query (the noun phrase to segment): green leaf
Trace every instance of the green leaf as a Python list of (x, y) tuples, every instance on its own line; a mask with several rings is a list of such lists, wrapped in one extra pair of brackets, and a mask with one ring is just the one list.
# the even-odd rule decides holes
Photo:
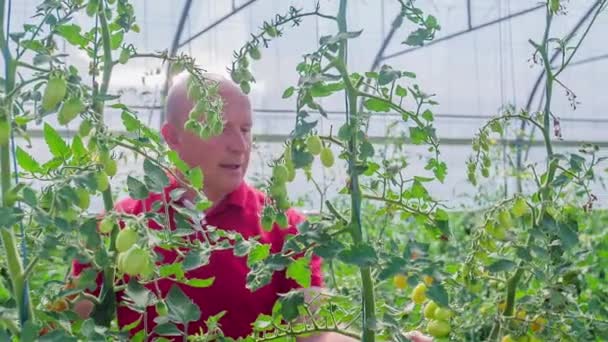
[(292, 96), (295, 90), (296, 89), (292, 86), (290, 86), (283, 92), (282, 97), (284, 99), (288, 98)]
[(423, 129), (419, 127), (410, 127), (409, 130), (411, 142), (416, 145), (424, 143), (429, 137), (429, 136), (425, 129)]
[(128, 132), (134, 132), (140, 129), (142, 126), (141, 122), (133, 115), (127, 111), (123, 111), (121, 115), (121, 118), (123, 122), (123, 124), (125, 128)]
[(80, 34), (81, 30), (81, 27), (75, 24), (68, 24), (55, 27), (55, 32), (59, 35), (66, 39), (69, 43), (76, 46), (83, 47), (87, 45), (89, 41), (85, 37)]
[(356, 265), (362, 267), (367, 266), (371, 266), (377, 264), (378, 258), (376, 253), (372, 246), (368, 244), (361, 244), (353, 246), (349, 249), (344, 250), (338, 255), (339, 259), (346, 263)]
[(132, 302), (134, 306), (139, 312), (143, 312), (148, 306), (153, 305), (156, 301), (156, 297), (151, 291), (144, 287), (140, 284), (134, 278), (130, 278), (127, 288), (125, 292), (126, 294)]
[(399, 85), (396, 86), (395, 94), (398, 96), (403, 97), (407, 96), (407, 90), (401, 86)]
[(177, 285), (173, 285), (170, 290), (166, 298), (166, 303), (169, 311), (168, 315), (170, 320), (174, 322), (183, 324), (199, 320), (201, 315), (201, 311), (197, 305), (193, 303), (191, 299), (187, 297)]
[(16, 160), (18, 164), (23, 170), (34, 173), (40, 171), (40, 166), (38, 162), (29, 154), (20, 147), (18, 145), (16, 148)]
[(428, 109), (424, 111), (421, 116), (426, 120), (429, 122), (432, 122), (434, 119), (433, 112)]
[(577, 225), (575, 221), (572, 221), (567, 223), (563, 222), (560, 223), (558, 229), (557, 234), (560, 238), (561, 242), (565, 249), (569, 249), (577, 245), (579, 241), (577, 231)]
[(183, 173), (187, 173), (187, 172), (190, 168), (179, 156), (177, 152), (172, 150), (167, 153), (167, 156), (170, 162), (175, 166)]
[[(50, 332), (36, 339), (36, 341), (43, 342), (75, 342), (79, 340), (74, 337), (69, 335), (66, 331), (61, 329), (57, 329)], [(23, 337), (22, 341), (27, 341), (27, 339)], [(38, 332), (34, 329), (34, 333)]]
[(183, 282), (185, 284), (189, 286), (199, 288), (204, 288), (209, 287), (214, 284), (215, 277), (210, 277), (212, 278), (200, 279), (189, 279)]
[(390, 103), (387, 101), (382, 100), (373, 98), (369, 99), (364, 102), (364, 107), (369, 110), (371, 111), (378, 112), (389, 112), (391, 107), (390, 108)]
[(270, 244), (257, 244), (252, 248), (250, 250), (248, 256), (247, 262), (248, 266), (250, 266), (261, 261), (265, 260), (270, 254)]
[(286, 274), (287, 278), (293, 279), (300, 285), (304, 288), (310, 287), (311, 283), (311, 277), (312, 273), (309, 266), (310, 261), (309, 258), (302, 257), (291, 263), (287, 268)]
[(124, 32), (121, 30), (111, 35), (110, 44), (112, 50), (115, 50), (119, 48), (123, 40), (124, 36)]
[(192, 270), (208, 264), (210, 255), (210, 253), (208, 250), (204, 250), (192, 249), (185, 257), (183, 261), (183, 269), (186, 271)]
[(159, 335), (162, 336), (182, 336), (183, 332), (173, 323), (169, 322), (166, 323), (158, 325), (154, 328), (154, 332)]
[(196, 167), (189, 170), (188, 174), (187, 172), (187, 177), (191, 185), (196, 189), (202, 189), (203, 185), (203, 178), (204, 180), (202, 169), (201, 171), (200, 167)]
[(161, 278), (166, 278), (172, 275), (176, 275), (174, 276), (179, 280), (183, 279), (185, 274), (183, 269), (181, 261), (176, 263), (166, 265), (162, 265), (159, 269), (159, 271)]
[(131, 176), (127, 176), (127, 185), (129, 192), (130, 197), (134, 199), (144, 199), (148, 197), (149, 195), (149, 191), (145, 184), (135, 178)]
[(304, 293), (301, 291), (292, 291), (279, 299), (281, 308), (280, 309), (281, 314), (286, 321), (291, 321), (297, 318), (299, 313), (298, 308), (304, 305)]
[(383, 65), (380, 70), (378, 80), (378, 84), (381, 86), (389, 84), (394, 81), (400, 78), (401, 76), (401, 72), (397, 70), (394, 70), (391, 66), (385, 65)]
[(71, 151), (66, 143), (56, 130), (51, 126), (47, 122), (44, 125), (44, 137), (45, 141), (51, 152), (53, 156), (58, 157), (63, 159), (67, 159), (71, 153)]
[(444, 288), (440, 283), (434, 283), (427, 291), (427, 296), (442, 307), (448, 307), (449, 305), (449, 301), (448, 294)]
[(169, 180), (163, 169), (148, 159), (145, 159), (143, 165), (145, 177), (144, 178), (145, 183), (150, 190), (154, 192), (163, 192), (164, 188), (169, 185)]
[(499, 259), (487, 267), (488, 271), (492, 273), (496, 273), (505, 271), (509, 271), (516, 267), (516, 263), (512, 261), (505, 259)]
[(82, 140), (79, 135), (76, 135), (72, 140), (72, 149), (74, 157), (78, 159), (83, 157), (86, 156), (87, 152), (86, 148), (85, 148), (83, 143)]

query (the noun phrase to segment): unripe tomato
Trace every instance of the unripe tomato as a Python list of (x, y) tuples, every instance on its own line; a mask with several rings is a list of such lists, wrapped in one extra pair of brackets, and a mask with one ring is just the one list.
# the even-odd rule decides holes
[(251, 49), (250, 47), (249, 53), (250, 57), (254, 60), (258, 60), (261, 58), (261, 54), (259, 49), (256, 47), (252, 47)]
[(289, 176), (289, 172), (286, 166), (282, 164), (279, 164), (274, 167), (273, 172), (273, 177), (276, 182), (282, 184), (286, 183), (287, 180)]
[(516, 314), (516, 318), (519, 320), (523, 321), (525, 320), (527, 315), (526, 311), (522, 310), (518, 310)]
[(413, 301), (417, 304), (421, 304), (425, 302), (426, 300), (426, 294), (427, 288), (425, 284), (423, 283), (419, 283), (413, 290), (411, 296), (412, 301)]
[(73, 120), (77, 116), (85, 110), (85, 107), (81, 99), (77, 97), (71, 97), (63, 103), (59, 111), (58, 116), (58, 122), (62, 125), (66, 125)]
[(431, 286), (434, 280), (432, 276), (426, 275), (423, 276), (423, 281), (427, 286)]
[(428, 333), (432, 336), (435, 337), (439, 338), (448, 336), (451, 331), (451, 327), (449, 323), (444, 321), (437, 320), (433, 320), (428, 323), (427, 328)]
[(103, 171), (102, 171), (96, 174), (97, 187), (97, 190), (101, 192), (105, 191), (109, 186), (109, 180), (107, 174)]
[(453, 313), (450, 309), (446, 308), (438, 308), (435, 312), (435, 318), (438, 320), (447, 321), (452, 317)]
[(274, 221), (272, 216), (268, 215), (263, 215), (261, 222), (261, 224), (262, 228), (266, 231), (271, 231), (273, 226)]
[(109, 158), (105, 160), (103, 164), (105, 173), (110, 177), (113, 177), (117, 172), (117, 164), (115, 160), (110, 158)]
[(116, 238), (116, 249), (120, 252), (125, 252), (131, 248), (137, 241), (139, 237), (136, 230), (130, 227), (126, 227), (119, 232)]
[(128, 49), (122, 49), (118, 60), (120, 64), (126, 64), (130, 57), (130, 53)]
[(499, 214), (498, 215), (498, 220), (500, 228), (504, 229), (508, 229), (512, 227), (512, 220), (509, 211), (505, 210), (500, 210)]
[(87, 190), (83, 188), (78, 188), (75, 190), (77, 194), (79, 199), (77, 204), (80, 208), (84, 210), (89, 208), (90, 202), (90, 196)]
[(321, 150), (320, 157), (323, 166), (327, 167), (328, 168), (332, 167), (334, 163), (335, 162), (333, 153), (331, 149), (327, 147)]
[(290, 207), (290, 203), (287, 197), (286, 196), (282, 196), (276, 199), (276, 205), (279, 210), (288, 210)]
[(114, 223), (112, 219), (108, 217), (106, 217), (101, 221), (99, 225), (99, 229), (100, 233), (107, 234), (111, 232), (114, 226)]
[(515, 217), (520, 217), (526, 214), (529, 210), (529, 208), (526, 202), (523, 198), (519, 197), (520, 198), (517, 198), (512, 207), (511, 211)]
[(425, 307), (423, 313), (424, 317), (430, 320), (436, 318), (436, 313), (439, 308), (437, 304), (433, 301), (430, 301)]
[(84, 119), (80, 124), (78, 131), (78, 134), (83, 137), (87, 136), (90, 132), (92, 127), (91, 121), (88, 119)]
[(67, 84), (64, 78), (58, 77), (51, 77), (47, 83), (43, 96), (41, 105), (44, 111), (49, 111), (53, 109), (62, 101), (66, 94), (67, 88)]
[(501, 340), (501, 342), (516, 342), (514, 338), (513, 338), (509, 335), (505, 335)]
[(149, 254), (144, 250), (136, 245), (129, 249), (124, 257), (123, 263), (124, 273), (133, 276), (139, 275), (145, 268), (150, 261)]
[(292, 182), (295, 178), (296, 177), (296, 173), (295, 168), (292, 162), (288, 162), (286, 165), (287, 171), (288, 172), (287, 179), (288, 182)]
[(284, 229), (288, 227), (289, 225), (287, 215), (283, 212), (279, 212), (278, 214), (277, 212), (275, 219), (279, 227)]
[(531, 330), (534, 332), (540, 331), (543, 329), (547, 322), (547, 320), (541, 316), (537, 316), (531, 324)]
[(276, 199), (284, 197), (286, 197), (287, 193), (287, 191), (286, 187), (284, 183), (273, 182), (273, 183), (270, 188), (270, 193), (272, 197)]
[(393, 284), (396, 288), (401, 289), (405, 289), (407, 286), (408, 285), (407, 280), (407, 276), (406, 276), (402, 274), (398, 274), (393, 277)]
[(122, 273), (124, 273), (124, 261), (126, 254), (125, 252), (121, 252), (123, 253), (119, 253), (117, 258), (116, 265), (118, 270)]
[(322, 142), (319, 136), (313, 135), (315, 136), (309, 136), (306, 141), (306, 144), (308, 149), (311, 154), (316, 155), (320, 154), (323, 147)]

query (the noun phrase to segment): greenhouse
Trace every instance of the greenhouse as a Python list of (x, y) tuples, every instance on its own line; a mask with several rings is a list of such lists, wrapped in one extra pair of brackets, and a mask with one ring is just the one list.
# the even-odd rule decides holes
[(0, 163), (2, 186), (0, 276), (0, 341), (161, 341), (165, 340), (330, 341), (608, 341), (608, 238), (606, 204), (608, 92), (608, 0), (579, 1), (443, 0), (323, 0), (319, 1), (239, 0), (0, 0), (3, 53), (0, 124)]

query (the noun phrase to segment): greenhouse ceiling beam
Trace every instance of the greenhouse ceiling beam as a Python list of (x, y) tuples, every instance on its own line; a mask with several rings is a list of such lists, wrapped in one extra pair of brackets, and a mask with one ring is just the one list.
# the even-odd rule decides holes
[(472, 24), (471, 7), (471, 0), (467, 0), (467, 19), (468, 29), (471, 30), (472, 28)]
[[(488, 120), (493, 118), (492, 116), (475, 114), (449, 113), (435, 113), (434, 117), (438, 118), (459, 119), (477, 119)], [(560, 118), (560, 121), (565, 122), (575, 122), (598, 123), (604, 124), (608, 123), (608, 119), (595, 118), (589, 117), (577, 117), (575, 118)], [(287, 113), (295, 115), (296, 111), (291, 109), (281, 109), (259, 108), (253, 108), (253, 112), (258, 113), (279, 114), (283, 114)], [(129, 108), (139, 110), (159, 110), (163, 108), (162, 106), (128, 105)], [(344, 116), (345, 112), (343, 111), (338, 111), (326, 110), (325, 112), (330, 116)], [(398, 118), (402, 116), (395, 112), (382, 113), (382, 117), (389, 118)], [(309, 110), (308, 113), (319, 114), (318, 111)]]
[(602, 55), (591, 57), (574, 62), (570, 63), (569, 66), (573, 66), (585, 64), (598, 61), (603, 59), (607, 59), (608, 58), (608, 54), (603, 54), (605, 55)]
[(399, 56), (445, 41), (470, 33), (483, 28), (497, 24), (510, 19), (530, 13), (546, 6), (547, 5), (543, 4), (517, 12), (511, 14), (473, 27), (436, 39), (420, 47), (416, 47), (410, 48), (387, 55), (382, 58), (382, 60), (385, 60)]
[(245, 8), (256, 2), (258, 0), (251, 0), (235, 8), (229, 13), (225, 15), (205, 28), (198, 32), (179, 44), (178, 47), (180, 48), (182, 47), (219, 25), (223, 22), (239, 12)]
[[(608, 141), (563, 140), (554, 140), (553, 145), (559, 147), (579, 147), (583, 144), (594, 144), (601, 148), (608, 148)], [(288, 134), (254, 134), (254, 141), (261, 143), (282, 143), (291, 138)], [(384, 136), (369, 136), (369, 142), (376, 144), (410, 143), (409, 139), (405, 137), (394, 137), (388, 138)], [(458, 138), (438, 137), (442, 146), (470, 146), (472, 142), (472, 138)], [(58, 134), (66, 139), (74, 136), (78, 133), (74, 130), (62, 129), (57, 129)], [(30, 138), (43, 138), (44, 134), (43, 130), (37, 129), (33, 129), (28, 131)], [(514, 146), (520, 142), (516, 139), (497, 139), (496, 143), (497, 145), (505, 143), (509, 145)], [(123, 131), (109, 131), (113, 134), (130, 136), (134, 133)], [(532, 142), (532, 146), (544, 147), (544, 141), (540, 140), (536, 140)]]

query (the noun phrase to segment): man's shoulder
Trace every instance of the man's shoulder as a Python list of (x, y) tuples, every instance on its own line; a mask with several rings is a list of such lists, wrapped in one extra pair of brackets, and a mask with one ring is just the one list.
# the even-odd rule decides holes
[(143, 201), (134, 199), (130, 197), (126, 197), (119, 200), (115, 203), (114, 208), (117, 212), (136, 215), (141, 213), (143, 210)]

